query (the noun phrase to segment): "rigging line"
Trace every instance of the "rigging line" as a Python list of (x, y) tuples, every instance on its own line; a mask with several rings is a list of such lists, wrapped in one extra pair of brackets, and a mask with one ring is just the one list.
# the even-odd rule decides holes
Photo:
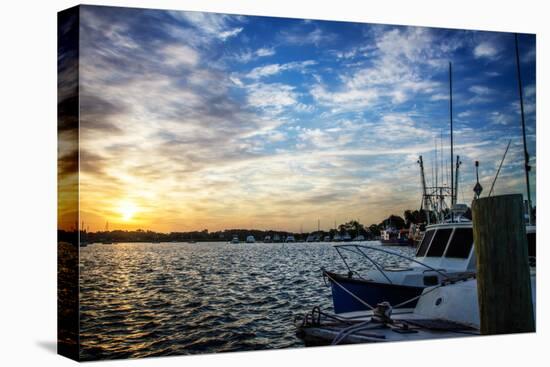
[(524, 156), (524, 166), (526, 182), (527, 200), (528, 207), (529, 213), (528, 212), (529, 224), (532, 220), (532, 206), (531, 201), (530, 182), (529, 173), (531, 169), (529, 162), (529, 154), (527, 149), (526, 132), (524, 110), (523, 91), (520, 62), (518, 40), (518, 35), (519, 34), (515, 33), (515, 48), (517, 72), (518, 86), (520, 102), (522, 133)]
[(511, 138), (508, 142), (507, 146), (496, 173), (495, 177), (493, 181), (489, 192), (488, 197), (490, 197), (493, 191), (495, 184), (497, 180), (508, 151), (511, 143)]

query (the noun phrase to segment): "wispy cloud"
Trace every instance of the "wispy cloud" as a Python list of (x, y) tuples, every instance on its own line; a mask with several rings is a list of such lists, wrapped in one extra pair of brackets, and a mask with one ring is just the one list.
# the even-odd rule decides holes
[(251, 72), (247, 74), (247, 77), (253, 79), (258, 79), (264, 77), (275, 75), (283, 71), (293, 70), (297, 70), (301, 72), (304, 72), (308, 66), (316, 65), (316, 62), (312, 60), (305, 60), (307, 61), (293, 62), (282, 64), (271, 64), (258, 67), (254, 68)]
[(258, 59), (264, 57), (274, 56), (276, 52), (274, 48), (270, 47), (262, 47), (255, 50), (248, 49), (244, 51), (239, 52), (232, 56), (231, 58), (241, 63), (247, 63)]
[(316, 28), (313, 30), (308, 32), (291, 30), (289, 31), (285, 30), (280, 33), (283, 42), (293, 45), (303, 45), (312, 44), (316, 46), (326, 45), (324, 44), (330, 43), (336, 40), (336, 35), (334, 34), (322, 31), (320, 28)]
[(230, 38), (238, 35), (243, 29), (243, 27), (235, 27), (230, 25), (237, 20), (242, 20), (242, 17), (231, 16), (222, 14), (198, 12), (191, 12), (171, 11), (170, 13), (176, 20), (182, 20), (188, 24), (192, 25), (197, 30), (209, 36), (225, 41)]

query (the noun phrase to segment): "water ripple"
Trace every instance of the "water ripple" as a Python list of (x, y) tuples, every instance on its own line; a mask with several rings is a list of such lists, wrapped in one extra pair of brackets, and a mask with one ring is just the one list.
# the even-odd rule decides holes
[[(292, 321), (295, 314), (304, 312), (318, 305), (327, 310), (332, 310), (330, 289), (324, 286), (320, 270), (322, 266), (335, 271), (347, 271), (330, 244), (263, 244), (189, 243), (133, 244), (129, 243), (112, 245), (95, 244), (81, 249), (80, 289), (81, 355), (83, 360), (128, 358), (296, 347), (304, 345), (296, 336)], [(366, 271), (369, 265), (350, 256), (347, 261)], [(397, 249), (406, 252), (410, 249)]]

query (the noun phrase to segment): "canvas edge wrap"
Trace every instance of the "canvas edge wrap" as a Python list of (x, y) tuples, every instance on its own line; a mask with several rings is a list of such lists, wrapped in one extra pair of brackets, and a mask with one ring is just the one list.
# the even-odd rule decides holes
[(58, 24), (58, 52), (57, 56), (58, 74), (58, 214), (58, 230), (57, 291), (57, 350), (59, 354), (74, 360), (79, 360), (79, 247), (80, 240), (79, 225), (79, 44), (80, 10), (78, 6), (59, 12), (57, 16)]

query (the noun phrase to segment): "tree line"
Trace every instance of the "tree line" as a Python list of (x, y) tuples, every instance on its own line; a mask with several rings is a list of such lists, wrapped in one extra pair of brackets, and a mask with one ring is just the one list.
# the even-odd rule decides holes
[[(379, 223), (366, 226), (355, 220), (351, 220), (327, 231), (323, 230), (303, 233), (284, 231), (248, 229), (229, 229), (211, 232), (206, 229), (199, 231), (164, 233), (141, 229), (129, 231), (125, 230), (100, 231), (94, 232), (80, 231), (80, 242), (94, 243), (135, 242), (211, 242), (219, 241), (224, 242), (230, 241), (236, 235), (240, 241), (245, 241), (248, 236), (252, 235), (258, 241), (262, 241), (268, 236), (273, 240), (278, 237), (282, 241), (288, 236), (293, 235), (296, 241), (305, 241), (310, 234), (314, 234), (322, 239), (327, 236), (333, 238), (336, 234), (343, 235), (347, 233), (353, 238), (361, 236), (368, 240), (377, 238), (384, 229), (392, 227), (398, 230), (409, 228), (413, 224), (424, 226), (426, 222), (426, 215), (424, 211), (414, 210), (405, 210), (402, 216), (392, 214)], [(58, 230), (58, 240), (76, 244), (76, 232)]]

